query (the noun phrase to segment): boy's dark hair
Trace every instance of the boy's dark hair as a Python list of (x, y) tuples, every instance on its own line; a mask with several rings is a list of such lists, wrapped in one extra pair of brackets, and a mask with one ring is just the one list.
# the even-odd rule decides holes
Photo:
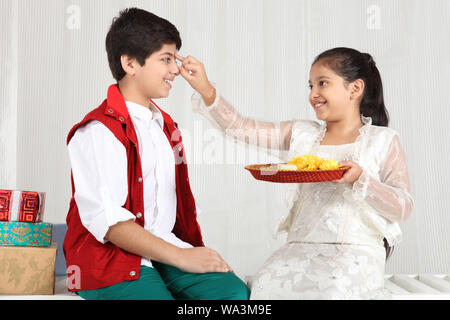
[(119, 16), (114, 18), (106, 37), (106, 48), (109, 65), (113, 76), (118, 82), (126, 75), (121, 65), (121, 56), (125, 54), (136, 59), (142, 67), (147, 57), (153, 53), (161, 49), (164, 44), (175, 44), (178, 51), (181, 47), (181, 39), (178, 31), (175, 26), (168, 21), (149, 12), (138, 8), (128, 8), (120, 11)]
[(360, 112), (363, 116), (372, 118), (372, 124), (380, 126), (388, 126), (389, 122), (389, 116), (384, 104), (383, 89), (380, 73), (372, 56), (367, 53), (363, 53), (351, 48), (340, 47), (325, 51), (315, 58), (313, 65), (319, 61), (324, 63), (347, 82), (352, 82), (358, 79), (363, 79), (365, 86), (363, 96), (360, 105)]

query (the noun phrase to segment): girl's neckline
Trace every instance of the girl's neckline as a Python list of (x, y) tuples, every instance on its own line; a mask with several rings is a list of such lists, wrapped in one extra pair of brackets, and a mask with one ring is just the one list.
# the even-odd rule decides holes
[(353, 145), (357, 142), (351, 142), (353, 143), (339, 144), (335, 145), (331, 144), (329, 145), (325, 144), (325, 145), (320, 144), (319, 147), (332, 147), (347, 146)]
[(319, 121), (320, 128), (319, 139), (316, 143), (318, 142), (319, 146), (330, 147), (349, 146), (354, 145), (359, 142), (359, 141), (362, 137), (367, 131), (372, 124), (372, 118), (370, 117), (366, 117), (361, 114), (360, 117), (363, 124), (363, 126), (359, 128), (359, 135), (357, 136), (355, 141), (351, 143), (335, 145), (322, 145), (321, 143), (324, 138), (325, 135), (327, 130), (327, 125), (325, 121)]

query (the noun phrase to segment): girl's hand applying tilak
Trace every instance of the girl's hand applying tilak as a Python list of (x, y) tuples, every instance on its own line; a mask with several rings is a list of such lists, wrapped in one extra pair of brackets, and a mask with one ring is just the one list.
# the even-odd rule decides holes
[(341, 179), (330, 181), (333, 183), (337, 184), (348, 183), (352, 184), (359, 179), (359, 178), (362, 173), (362, 169), (356, 162), (350, 161), (342, 161), (338, 163), (341, 166), (349, 166), (350, 168), (344, 174)]
[(181, 62), (181, 66), (179, 68), (181, 76), (191, 85), (191, 87), (201, 95), (207, 106), (211, 105), (216, 97), (216, 90), (211, 84), (208, 80), (206, 73), (205, 67), (202, 62), (191, 56), (183, 57), (178, 54), (175, 54), (175, 58)]

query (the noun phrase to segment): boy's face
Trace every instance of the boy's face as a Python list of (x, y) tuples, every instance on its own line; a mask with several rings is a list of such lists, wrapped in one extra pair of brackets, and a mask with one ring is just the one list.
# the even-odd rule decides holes
[(161, 49), (153, 53), (145, 60), (145, 63), (142, 67), (136, 60), (135, 65), (135, 73), (134, 77), (137, 88), (145, 97), (149, 99), (164, 98), (169, 96), (169, 92), (172, 87), (172, 82), (177, 75), (179, 75), (179, 68), (175, 60), (175, 54), (177, 51), (175, 44), (164, 44)]

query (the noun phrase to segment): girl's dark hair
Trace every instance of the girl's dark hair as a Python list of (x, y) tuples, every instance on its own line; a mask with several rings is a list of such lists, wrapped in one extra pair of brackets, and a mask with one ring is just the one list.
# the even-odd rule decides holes
[(114, 18), (106, 37), (106, 48), (109, 64), (113, 77), (118, 81), (126, 75), (121, 65), (121, 55), (126, 54), (134, 58), (143, 66), (147, 57), (153, 53), (161, 49), (164, 44), (175, 44), (178, 51), (181, 47), (181, 39), (178, 31), (175, 26), (168, 21), (142, 9), (134, 8), (128, 8), (120, 11), (119, 16)]
[(389, 246), (389, 244), (386, 239), (385, 237), (383, 240), (386, 253), (386, 262), (389, 259), (393, 252), (394, 248), (394, 246)]
[[(384, 103), (383, 90), (381, 77), (379, 71), (373, 58), (369, 53), (362, 53), (354, 49), (342, 47), (338, 47), (326, 51), (317, 56), (314, 61), (313, 65), (319, 61), (324, 64), (349, 83), (361, 78), (365, 85), (363, 96), (360, 105), (360, 112), (363, 116), (372, 118), (372, 124), (387, 127), (389, 123), (389, 116)], [(392, 254), (394, 246), (390, 246), (385, 238), (383, 240), (386, 253), (386, 261)]]
[(352, 82), (358, 79), (363, 79), (365, 86), (363, 96), (360, 105), (360, 112), (363, 116), (372, 118), (372, 124), (387, 127), (389, 123), (389, 116), (384, 104), (383, 90), (381, 77), (379, 71), (373, 58), (369, 53), (362, 53), (354, 49), (342, 47), (338, 47), (326, 51), (317, 56), (312, 65), (320, 61), (330, 68), (347, 82)]

